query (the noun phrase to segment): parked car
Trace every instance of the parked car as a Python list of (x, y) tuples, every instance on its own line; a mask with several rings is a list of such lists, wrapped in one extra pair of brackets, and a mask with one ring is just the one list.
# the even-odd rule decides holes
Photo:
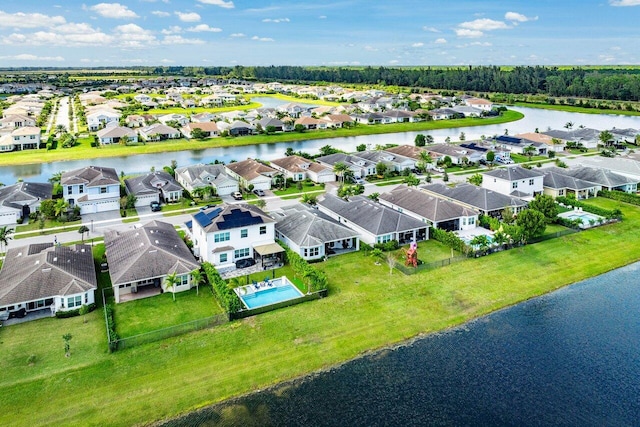
[(152, 212), (156, 212), (161, 211), (161, 205), (157, 201), (153, 201), (150, 203), (150, 207)]
[(235, 200), (243, 200), (243, 196), (241, 192), (237, 191), (233, 193), (232, 196)]
[(0, 312), (0, 322), (3, 321), (5, 321), (9, 319), (10, 312), (6, 310)]
[(252, 266), (256, 264), (255, 260), (251, 258), (244, 258), (246, 259), (241, 259), (235, 262), (237, 268), (241, 269), (242, 268), (246, 268)]
[(265, 195), (265, 194), (263, 190), (259, 189), (254, 189), (253, 192), (255, 194), (260, 197), (266, 196)]

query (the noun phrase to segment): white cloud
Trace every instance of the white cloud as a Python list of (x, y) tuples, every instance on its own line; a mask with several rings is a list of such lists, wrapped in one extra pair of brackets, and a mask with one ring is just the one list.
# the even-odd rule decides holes
[(447, 42), (448, 41), (444, 38), (439, 38), (434, 41), (434, 44), (446, 44)]
[(262, 22), (269, 23), (275, 23), (290, 22), (290, 19), (288, 18), (275, 18), (277, 19), (265, 18), (267, 19), (263, 19)]
[(243, 33), (234, 33), (230, 34), (230, 37), (235, 38), (240, 38), (245, 37), (247, 36)]
[(188, 28), (187, 31), (192, 32), (221, 32), (222, 30), (221, 28), (213, 27), (208, 26), (210, 25), (204, 24), (200, 24), (193, 27)]
[(197, 13), (193, 12), (188, 13), (184, 13), (176, 11), (175, 13), (181, 21), (186, 22), (198, 22), (201, 20), (201, 16)]
[(439, 33), (440, 31), (434, 27), (424, 26), (422, 27), (423, 31), (426, 31), (435, 33)]
[(135, 24), (128, 24), (126, 25), (117, 26), (114, 30), (114, 36), (117, 38), (119, 47), (130, 48), (143, 48), (151, 44), (156, 44), (157, 40), (151, 31), (143, 29), (143, 28)]
[(473, 21), (464, 22), (458, 25), (460, 28), (479, 31), (490, 31), (500, 29), (506, 29), (510, 28), (506, 23), (486, 18), (481, 19), (477, 19)]
[(198, 2), (209, 5), (213, 5), (221, 7), (230, 9), (235, 7), (233, 1), (215, 0), (197, 0)]
[(56, 25), (64, 24), (66, 21), (63, 16), (50, 16), (38, 13), (26, 13), (18, 12), (13, 14), (0, 11), (0, 27), (19, 28), (26, 28), (49, 27)]
[(12, 56), (0, 56), (0, 59), (14, 60), (23, 61), (64, 61), (64, 58), (60, 56), (44, 56), (42, 57), (30, 54), (19, 54)]
[(182, 45), (189, 44), (193, 45), (198, 44), (202, 44), (205, 42), (200, 39), (190, 39), (177, 35), (173, 35), (169, 36), (165, 36), (161, 44), (170, 45)]
[(622, 48), (618, 46), (614, 46), (610, 48), (611, 50), (616, 51), (620, 51), (621, 49)]
[(125, 19), (136, 18), (139, 16), (126, 6), (119, 3), (100, 3), (88, 8), (91, 10), (106, 18), (121, 19)]
[(534, 21), (538, 20), (538, 16), (532, 17), (528, 17), (519, 13), (513, 12), (507, 12), (505, 15), (505, 19), (509, 21), (518, 22), (523, 22)]
[(14, 33), (2, 38), (0, 43), (12, 45), (37, 45), (60, 46), (78, 46), (101, 45), (109, 44), (113, 42), (113, 38), (101, 31), (93, 28), (88, 24), (84, 23), (68, 23), (51, 28), (47, 31), (38, 31), (30, 34)]
[(420, 42), (416, 42), (418, 43), (414, 43), (410, 46), (415, 48), (424, 46), (424, 43)]
[(488, 42), (473, 42), (468, 44), (470, 45), (468, 46), (475, 46), (488, 47), (492, 46), (492, 43)]
[(167, 12), (163, 11), (156, 10), (151, 12), (154, 15), (160, 17), (167, 17), (171, 16), (171, 14)]
[(176, 61), (169, 59), (165, 58), (161, 60), (160, 63), (165, 63), (170, 64), (168, 63), (173, 63)]
[(161, 33), (164, 35), (168, 35), (177, 34), (182, 32), (182, 28), (179, 26), (170, 26), (169, 28), (161, 30)]
[(471, 38), (476, 38), (481, 37), (485, 34), (482, 31), (465, 29), (455, 29), (456, 35), (460, 37)]
[(317, 18), (320, 19), (325, 19), (328, 17), (325, 15), (321, 15)]
[(378, 51), (378, 49), (368, 45), (366, 46), (364, 46), (364, 50), (373, 52)]
[(397, 64), (400, 62), (397, 60), (391, 60), (390, 59), (389, 64)]
[(609, 4), (612, 6), (620, 7), (633, 6), (639, 6), (640, 4), (640, 0), (609, 0)]
[(263, 37), (254, 36), (250, 39), (262, 42), (273, 42), (274, 40), (273, 38)]

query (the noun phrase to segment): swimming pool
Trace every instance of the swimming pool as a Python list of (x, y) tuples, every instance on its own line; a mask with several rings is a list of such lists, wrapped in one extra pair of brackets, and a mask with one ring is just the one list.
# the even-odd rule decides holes
[(255, 289), (254, 285), (245, 286), (241, 288), (234, 289), (247, 309), (252, 309), (262, 307), (297, 298), (304, 296), (295, 285), (290, 282), (285, 276), (271, 281), (271, 286), (262, 283), (258, 289)]
[(598, 215), (592, 213), (581, 211), (578, 212), (574, 211), (569, 211), (571, 212), (566, 212), (559, 215), (560, 216), (570, 220), (580, 220), (582, 225), (581, 227), (584, 228), (592, 226), (592, 222), (593, 220), (593, 225), (597, 225), (604, 218)]

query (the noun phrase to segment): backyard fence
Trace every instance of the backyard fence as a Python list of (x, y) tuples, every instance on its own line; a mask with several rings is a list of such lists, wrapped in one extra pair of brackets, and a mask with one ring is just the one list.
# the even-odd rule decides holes
[(460, 255), (458, 256), (452, 257), (428, 263), (421, 263), (416, 267), (406, 266), (398, 262), (397, 261), (394, 268), (400, 271), (406, 275), (411, 275), (423, 271), (442, 267), (447, 266), (453, 263), (465, 260), (468, 257), (464, 255)]

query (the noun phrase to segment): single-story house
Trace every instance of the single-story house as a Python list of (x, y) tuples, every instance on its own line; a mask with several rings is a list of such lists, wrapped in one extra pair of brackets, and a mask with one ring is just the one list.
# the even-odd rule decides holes
[(163, 124), (166, 125), (171, 122), (176, 122), (181, 126), (185, 126), (188, 122), (189, 124), (189, 120), (185, 115), (181, 114), (165, 114), (167, 115), (162, 115), (158, 117), (158, 121)]
[(343, 153), (336, 153), (319, 157), (315, 159), (319, 164), (333, 168), (338, 163), (342, 163), (347, 165), (355, 178), (363, 178), (367, 176), (376, 174), (376, 164), (373, 162), (360, 157), (356, 155), (351, 155)]
[[(192, 253), (178, 234), (173, 225), (159, 221), (152, 221), (142, 226), (124, 231), (108, 230), (104, 236), (107, 260), (116, 303), (127, 301), (139, 297), (156, 295), (162, 292), (171, 292), (175, 293), (188, 290), (192, 288), (191, 272), (200, 268)], [(176, 274), (178, 283), (171, 287), (167, 287), (167, 276), (171, 274)]]
[(181, 137), (180, 131), (172, 127), (160, 123), (156, 123), (149, 126), (144, 127), (139, 130), (140, 135), (144, 140), (149, 141), (157, 141), (171, 139), (176, 139)]
[(29, 217), (29, 213), (38, 211), (42, 200), (51, 199), (53, 185), (50, 183), (20, 182), (12, 185), (0, 187), (0, 225), (13, 225)]
[(95, 292), (97, 288), (96, 272), (90, 245), (61, 246), (50, 243), (40, 243), (8, 249), (0, 273), (0, 311), (16, 312), (24, 309), (27, 313), (32, 311), (49, 310), (52, 315), (59, 311), (67, 311), (77, 309), (84, 305), (89, 305), (95, 302)]
[(636, 193), (638, 190), (638, 179), (612, 172), (606, 169), (583, 166), (567, 169), (561, 168), (551, 168), (557, 172), (596, 184), (602, 189), (610, 191), (615, 190), (630, 193)]
[(270, 165), (284, 174), (285, 178), (295, 181), (301, 181), (307, 178), (317, 183), (323, 183), (335, 181), (335, 174), (331, 168), (317, 163), (312, 160), (306, 159), (297, 155), (292, 155), (270, 161)]
[(235, 121), (229, 126), (228, 131), (231, 136), (244, 136), (253, 134), (255, 131), (255, 127), (249, 123), (238, 120)]
[(565, 197), (573, 195), (577, 199), (585, 199), (597, 196), (597, 192), (601, 187), (591, 182), (585, 181), (562, 173), (554, 168), (550, 168), (549, 170), (544, 170), (544, 178), (543, 182), (544, 190), (544, 194), (548, 195), (554, 198), (559, 197)]
[(101, 145), (111, 144), (118, 144), (124, 137), (129, 142), (138, 143), (138, 135), (135, 131), (128, 127), (116, 126), (107, 126), (97, 132), (96, 134)]
[(270, 190), (274, 177), (281, 174), (278, 170), (256, 160), (249, 158), (239, 162), (227, 163), (225, 167), (227, 174), (239, 181), (240, 185), (244, 188), (248, 188), (252, 184), (254, 189), (266, 190)]
[(494, 217), (501, 217), (504, 210), (508, 208), (515, 214), (516, 214), (527, 207), (527, 203), (519, 198), (503, 194), (467, 183), (460, 183), (452, 187), (439, 183), (421, 186), (420, 188), (428, 194), (432, 194), (477, 210), (482, 214)]
[(215, 189), (215, 194), (221, 196), (231, 194), (239, 190), (238, 181), (227, 174), (224, 165), (220, 164), (198, 164), (175, 169), (175, 177), (179, 184), (183, 186), (188, 191), (192, 193), (195, 189), (204, 187), (211, 186)]
[(166, 203), (179, 201), (182, 197), (183, 188), (178, 183), (171, 175), (164, 171), (157, 171), (124, 180), (126, 193), (136, 196), (135, 207), (142, 207), (149, 206), (151, 202)]
[(192, 138), (192, 133), (194, 129), (200, 129), (205, 137), (215, 137), (220, 135), (220, 131), (216, 123), (212, 122), (201, 122), (199, 123), (192, 122), (185, 124), (181, 129), (182, 134), (187, 138)]

